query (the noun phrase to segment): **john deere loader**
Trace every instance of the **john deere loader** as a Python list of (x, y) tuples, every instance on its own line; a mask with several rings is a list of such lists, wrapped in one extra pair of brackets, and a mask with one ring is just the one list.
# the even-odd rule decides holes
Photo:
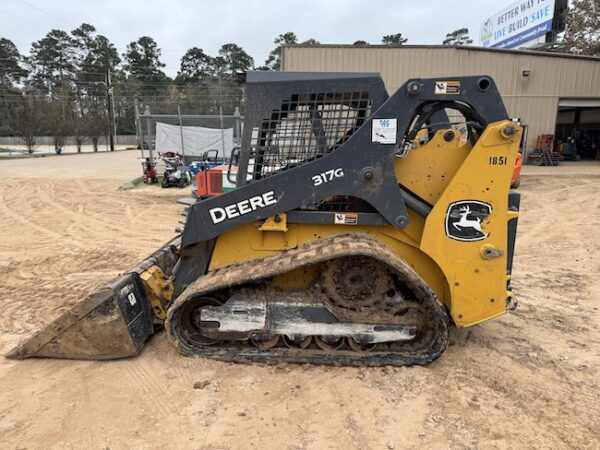
[(410, 365), (431, 363), (445, 351), (450, 326), (467, 327), (501, 315), (516, 304), (510, 283), (520, 196), (509, 188), (522, 131), (518, 122), (510, 120), (493, 80), (487, 76), (447, 77), (408, 80), (390, 98), (378, 74), (352, 73), (277, 73), (257, 72), (247, 73), (246, 108), (242, 146), (234, 164), (237, 189), (193, 204), (186, 211), (185, 225), (178, 236), (140, 264), (110, 282), (8, 354), (13, 358), (42, 357), (104, 359), (135, 356), (150, 336), (164, 326), (168, 338), (182, 354), (234, 361), (280, 361), (358, 365)]

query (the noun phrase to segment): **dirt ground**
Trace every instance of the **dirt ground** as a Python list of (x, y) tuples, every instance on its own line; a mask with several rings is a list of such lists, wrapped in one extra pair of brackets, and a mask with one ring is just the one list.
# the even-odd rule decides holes
[[(154, 337), (137, 358), (108, 362), (45, 360), (13, 361), (0, 357), (0, 448), (73, 448), (124, 449), (136, 448), (217, 449), (242, 448), (310, 449), (349, 448), (369, 449), (522, 448), (597, 448), (600, 436), (600, 397), (598, 364), (600, 360), (600, 253), (600, 162), (579, 162), (552, 168), (526, 167), (521, 186), (523, 196), (513, 283), (521, 304), (516, 312), (467, 330), (452, 330), (451, 345), (441, 359), (427, 367), (399, 368), (341, 368), (297, 365), (239, 365), (179, 356), (162, 333)], [(121, 184), (139, 175), (138, 152), (118, 152), (0, 162), (0, 354), (5, 352), (59, 315), (69, 304), (139, 260), (172, 236), (180, 208), (174, 201), (183, 191), (152, 189), (117, 190)], [(210, 382), (204, 389), (194, 389), (194, 382)]]

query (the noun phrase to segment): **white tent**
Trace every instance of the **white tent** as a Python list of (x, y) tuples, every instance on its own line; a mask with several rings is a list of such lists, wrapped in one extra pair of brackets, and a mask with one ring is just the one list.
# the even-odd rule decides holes
[[(220, 157), (229, 158), (234, 145), (233, 138), (233, 128), (224, 129), (222, 134), (221, 129), (208, 128), (193, 126), (183, 126), (183, 137), (184, 151), (186, 156), (200, 156), (205, 152), (209, 150), (218, 150)], [(156, 125), (156, 140), (155, 147), (157, 151), (162, 152), (172, 151), (182, 154), (182, 145), (181, 131), (179, 125), (173, 125), (157, 122)]]

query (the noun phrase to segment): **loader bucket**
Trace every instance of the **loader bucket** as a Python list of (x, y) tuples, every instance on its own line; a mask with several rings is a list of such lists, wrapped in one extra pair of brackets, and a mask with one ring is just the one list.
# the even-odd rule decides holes
[(118, 277), (84, 299), (47, 326), (9, 352), (6, 356), (12, 359), (23, 359), (33, 357), (65, 358), (74, 359), (115, 359), (136, 355), (141, 349), (144, 343), (154, 333), (154, 321), (152, 311), (140, 275), (151, 266), (158, 266), (166, 276), (171, 275), (176, 262), (179, 243), (178, 237), (126, 273)]

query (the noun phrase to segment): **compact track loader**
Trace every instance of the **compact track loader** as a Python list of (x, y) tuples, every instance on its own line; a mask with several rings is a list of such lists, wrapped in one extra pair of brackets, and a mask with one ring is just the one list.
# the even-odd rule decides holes
[(106, 285), (10, 353), (13, 358), (40, 357), (103, 359), (134, 356), (154, 332), (164, 326), (169, 339), (182, 353), (234, 361), (284, 361), (357, 365), (426, 364), (438, 358), (447, 346), (450, 323), (464, 328), (501, 315), (517, 304), (509, 286), (520, 196), (509, 187), (522, 132), (520, 124), (509, 119), (494, 82), (489, 76), (449, 77), (409, 80), (390, 98), (378, 74), (350, 73), (282, 73), (252, 72), (247, 75), (247, 99), (242, 148), (238, 158), (237, 189), (190, 205), (181, 234), (137, 266)]

